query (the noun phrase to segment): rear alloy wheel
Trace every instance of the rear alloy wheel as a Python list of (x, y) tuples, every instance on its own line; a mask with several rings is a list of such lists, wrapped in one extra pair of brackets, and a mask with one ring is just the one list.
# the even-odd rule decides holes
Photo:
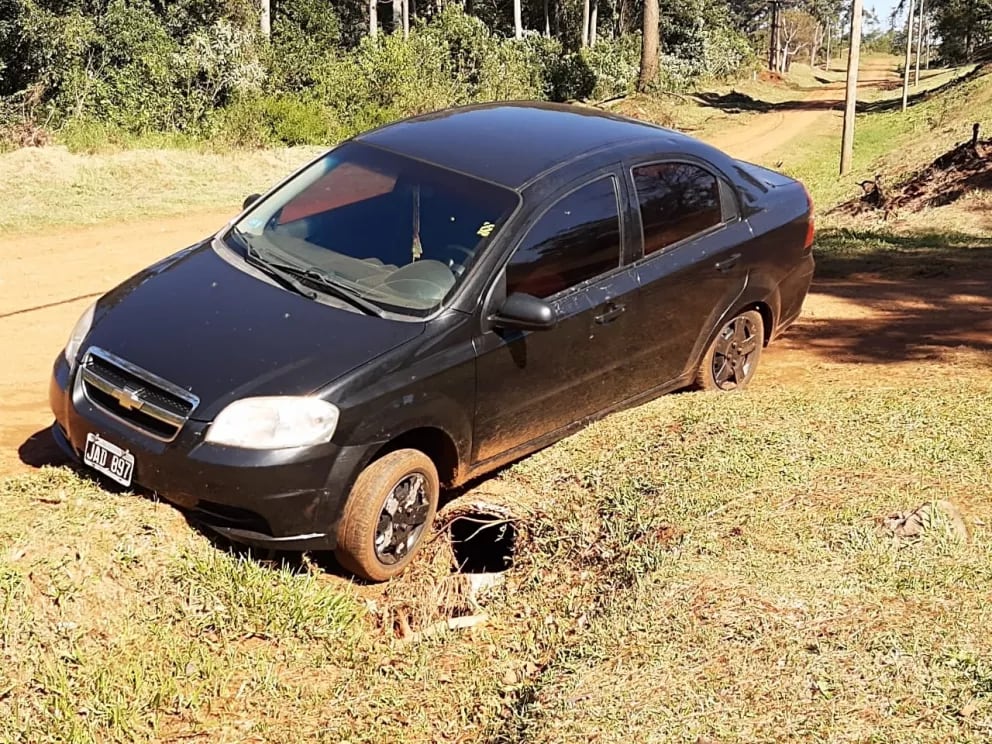
[(336, 556), (340, 564), (358, 577), (373, 581), (385, 581), (399, 574), (408, 565), (424, 542), (424, 538), (430, 530), (437, 508), (440, 488), (436, 468), (430, 458), (418, 450), (402, 449), (388, 454), (370, 464), (358, 477), (348, 499), (338, 528)]
[(695, 383), (698, 388), (711, 391), (730, 391), (743, 389), (753, 378), (761, 355), (764, 341), (764, 325), (762, 315), (757, 310), (748, 310), (734, 317), (722, 327), (707, 351), (697, 372)]

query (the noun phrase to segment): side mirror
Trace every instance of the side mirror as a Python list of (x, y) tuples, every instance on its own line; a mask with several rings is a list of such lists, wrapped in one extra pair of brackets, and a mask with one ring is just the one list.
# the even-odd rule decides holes
[(529, 294), (519, 293), (514, 293), (508, 296), (500, 308), (490, 319), (492, 323), (498, 327), (526, 330), (547, 330), (553, 328), (557, 322), (554, 310), (550, 304)]
[(261, 195), (257, 193), (247, 196), (244, 200), (242, 206), (243, 210), (249, 207), (261, 198)]

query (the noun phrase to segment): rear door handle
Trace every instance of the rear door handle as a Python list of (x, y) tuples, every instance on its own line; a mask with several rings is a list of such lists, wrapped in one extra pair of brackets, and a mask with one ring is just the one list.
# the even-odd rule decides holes
[(611, 322), (620, 316), (625, 310), (625, 305), (624, 305), (611, 302), (606, 304), (606, 308), (603, 313), (602, 313), (594, 317), (597, 324), (606, 324)]
[(714, 266), (718, 271), (724, 272), (734, 267), (738, 262), (741, 257), (741, 253), (735, 253), (724, 260), (716, 263)]

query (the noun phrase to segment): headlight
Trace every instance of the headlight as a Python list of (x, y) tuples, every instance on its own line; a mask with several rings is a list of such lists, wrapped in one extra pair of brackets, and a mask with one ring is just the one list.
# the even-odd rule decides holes
[(64, 350), (64, 356), (71, 368), (75, 365), (76, 358), (82, 344), (90, 330), (93, 321), (96, 304), (95, 302), (86, 309), (80, 317), (72, 330)]
[(319, 399), (306, 397), (257, 397), (238, 400), (225, 407), (208, 429), (204, 441), (249, 449), (274, 449), (300, 447), (328, 442), (334, 434), (339, 416), (339, 410), (335, 405)]

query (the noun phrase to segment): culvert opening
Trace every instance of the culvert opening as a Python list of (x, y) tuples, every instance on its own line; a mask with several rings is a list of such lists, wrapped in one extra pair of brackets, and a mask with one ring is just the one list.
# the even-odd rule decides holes
[(472, 574), (502, 572), (512, 567), (517, 538), (517, 529), (513, 521), (496, 515), (475, 512), (460, 515), (453, 519), (449, 526), (449, 534), (457, 572)]

